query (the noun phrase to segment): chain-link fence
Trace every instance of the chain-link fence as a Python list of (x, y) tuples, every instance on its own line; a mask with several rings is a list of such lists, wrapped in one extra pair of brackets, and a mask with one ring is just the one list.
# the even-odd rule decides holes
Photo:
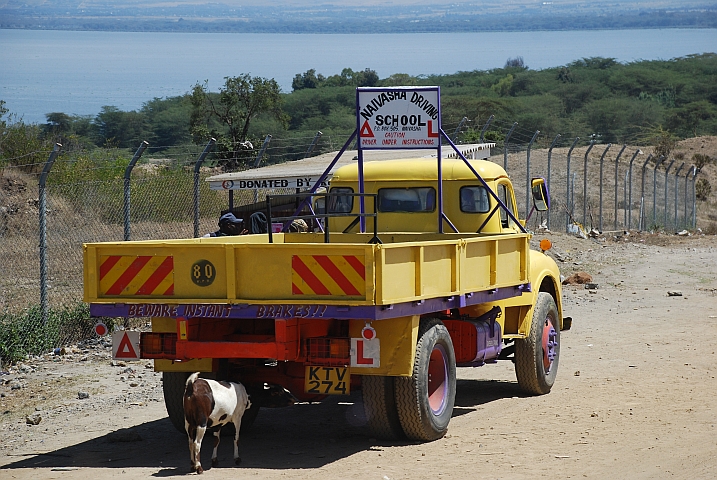
[[(47, 309), (75, 305), (82, 301), (83, 269), (82, 242), (188, 238), (215, 230), (219, 212), (229, 207), (228, 193), (209, 190), (205, 178), (215, 172), (202, 168), (193, 160), (178, 168), (168, 168), (156, 159), (138, 162), (134, 171), (100, 181), (53, 182), (53, 169), (48, 170), (45, 191), (41, 187), (43, 175), (18, 168), (2, 168), (2, 196), (0, 202), (0, 312), (13, 313), (40, 306), (41, 320), (47, 322)], [(496, 120), (482, 128), (482, 133), (491, 132), (501, 134), (490, 160), (505, 166), (513, 181), (520, 218), (525, 218), (530, 206), (529, 187), (531, 177), (544, 177), (550, 190), (551, 206), (550, 212), (534, 213), (526, 226), (534, 231), (540, 228), (572, 232), (667, 229), (673, 231), (695, 227), (695, 168), (680, 160), (656, 158), (647, 147), (598, 144), (595, 138), (541, 137), (539, 133), (523, 130), (513, 122)], [(348, 137), (333, 136), (320, 139), (318, 135), (304, 140), (294, 149), (317, 153), (340, 147)], [(234, 191), (233, 204), (237, 206), (263, 200), (266, 192)], [(460, 142), (462, 123), (442, 129)], [(279, 138), (271, 141), (280, 145), (284, 140)], [(260, 153), (255, 164), (259, 164), (264, 153)], [(269, 149), (259, 145), (253, 150)]]

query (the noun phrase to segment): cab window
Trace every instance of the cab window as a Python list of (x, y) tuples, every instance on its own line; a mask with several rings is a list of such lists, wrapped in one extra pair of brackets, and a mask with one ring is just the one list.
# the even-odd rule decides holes
[(460, 196), (460, 208), (462, 212), (471, 213), (487, 213), (489, 210), (489, 202), (487, 190), (482, 186), (465, 186), (460, 188), (459, 194)]
[[(353, 201), (354, 197), (350, 195), (340, 195), (328, 197), (329, 213), (350, 213), (353, 208)], [(335, 194), (354, 194), (353, 189), (349, 187), (334, 187), (336, 188), (331, 188), (330, 193)]]
[[(514, 205), (511, 193), (506, 184), (500, 184), (498, 187), (498, 196), (500, 199), (507, 207), (515, 217)], [(503, 208), (499, 208), (500, 212), (501, 224), (503, 228), (509, 228), (514, 226), (514, 223), (507, 214)]]
[(436, 193), (434, 188), (430, 187), (416, 187), (412, 188), (384, 188), (378, 190), (378, 210), (381, 212), (434, 212), (436, 203)]

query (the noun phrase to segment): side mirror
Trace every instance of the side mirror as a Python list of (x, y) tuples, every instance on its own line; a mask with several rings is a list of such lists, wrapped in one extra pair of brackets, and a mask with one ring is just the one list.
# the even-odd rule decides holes
[(531, 181), (531, 186), (533, 201), (534, 208), (538, 211), (547, 211), (550, 206), (550, 202), (549, 193), (547, 187), (543, 178), (533, 178)]

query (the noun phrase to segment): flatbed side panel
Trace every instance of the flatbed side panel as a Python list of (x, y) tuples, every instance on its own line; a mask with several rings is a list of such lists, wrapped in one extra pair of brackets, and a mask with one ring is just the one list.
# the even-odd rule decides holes
[(376, 305), (388, 305), (439, 297), (450, 297), (454, 295), (521, 285), (529, 283), (528, 251), (529, 247), (529, 234), (516, 234), (449, 240), (444, 242), (384, 244), (380, 246), (376, 264)]

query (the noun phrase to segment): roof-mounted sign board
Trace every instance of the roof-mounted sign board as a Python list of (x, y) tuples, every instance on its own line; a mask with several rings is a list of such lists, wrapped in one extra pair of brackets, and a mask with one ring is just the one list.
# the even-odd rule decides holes
[(360, 149), (366, 150), (375, 149), (437, 149), (440, 144), (440, 96), (439, 87), (392, 87), (388, 88), (362, 87), (357, 89), (357, 125)]

